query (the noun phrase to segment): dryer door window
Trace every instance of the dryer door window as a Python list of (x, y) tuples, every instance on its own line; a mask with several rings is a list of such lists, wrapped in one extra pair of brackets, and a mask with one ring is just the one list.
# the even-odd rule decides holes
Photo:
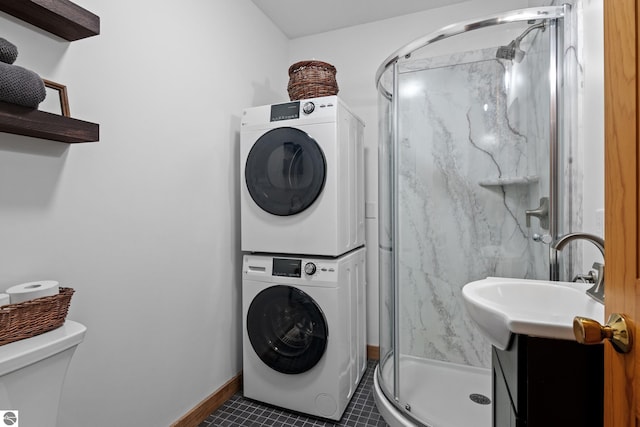
[(254, 298), (247, 312), (247, 332), (253, 349), (263, 362), (271, 368), (279, 372), (287, 374), (297, 374), (305, 372), (314, 367), (322, 357), (326, 349), (328, 336), (328, 329), (326, 320), (323, 313), (317, 304), (308, 294), (294, 287), (278, 285), (265, 289)]
[(248, 155), (245, 167), (245, 179), (248, 190), (252, 198), (260, 208), (272, 214), (282, 216), (293, 215), (303, 211), (313, 204), (322, 191), (326, 178), (326, 161), (323, 153), (317, 142), (306, 133), (298, 129), (289, 127), (284, 127), (271, 130), (260, 137), (254, 144)]

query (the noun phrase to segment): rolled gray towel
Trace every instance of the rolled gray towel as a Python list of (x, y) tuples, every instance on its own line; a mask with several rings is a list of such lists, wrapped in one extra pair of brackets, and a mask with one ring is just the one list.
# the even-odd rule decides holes
[(34, 72), (19, 66), (2, 63), (0, 63), (0, 100), (2, 101), (32, 108), (36, 108), (46, 98), (46, 91), (43, 80)]
[(10, 42), (3, 38), (0, 38), (0, 62), (9, 64), (13, 64), (17, 58), (18, 54), (18, 51), (16, 46)]

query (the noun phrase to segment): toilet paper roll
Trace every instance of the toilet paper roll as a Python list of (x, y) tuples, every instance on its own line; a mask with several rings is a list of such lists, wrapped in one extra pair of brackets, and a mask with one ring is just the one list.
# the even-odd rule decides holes
[(10, 297), (8, 294), (4, 293), (0, 293), (0, 306), (2, 306), (10, 304)]
[(18, 303), (37, 298), (56, 295), (59, 293), (59, 285), (58, 281), (46, 280), (44, 281), (30, 282), (17, 285), (11, 287), (5, 291), (10, 297), (11, 304)]

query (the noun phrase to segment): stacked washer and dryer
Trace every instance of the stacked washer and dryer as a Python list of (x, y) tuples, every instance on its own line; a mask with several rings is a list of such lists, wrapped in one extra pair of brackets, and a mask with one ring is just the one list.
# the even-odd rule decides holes
[(243, 112), (241, 134), (241, 249), (246, 252), (243, 261), (242, 305), (243, 317), (243, 385), (245, 397), (291, 410), (333, 420), (340, 419), (366, 368), (364, 209), (364, 161), (363, 124), (336, 95), (250, 108)]

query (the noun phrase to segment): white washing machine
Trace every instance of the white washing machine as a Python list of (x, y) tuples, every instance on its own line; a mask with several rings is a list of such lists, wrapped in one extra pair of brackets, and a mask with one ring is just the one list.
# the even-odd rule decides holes
[(243, 390), (245, 397), (291, 410), (334, 420), (340, 419), (366, 368), (365, 285), (365, 248), (360, 248), (339, 258), (305, 257), (284, 257), (265, 255), (245, 255), (243, 262)]
[(364, 163), (363, 124), (336, 95), (286, 103), (249, 108), (244, 111), (241, 126), (241, 250), (251, 252), (258, 252), (338, 256), (364, 244)]

